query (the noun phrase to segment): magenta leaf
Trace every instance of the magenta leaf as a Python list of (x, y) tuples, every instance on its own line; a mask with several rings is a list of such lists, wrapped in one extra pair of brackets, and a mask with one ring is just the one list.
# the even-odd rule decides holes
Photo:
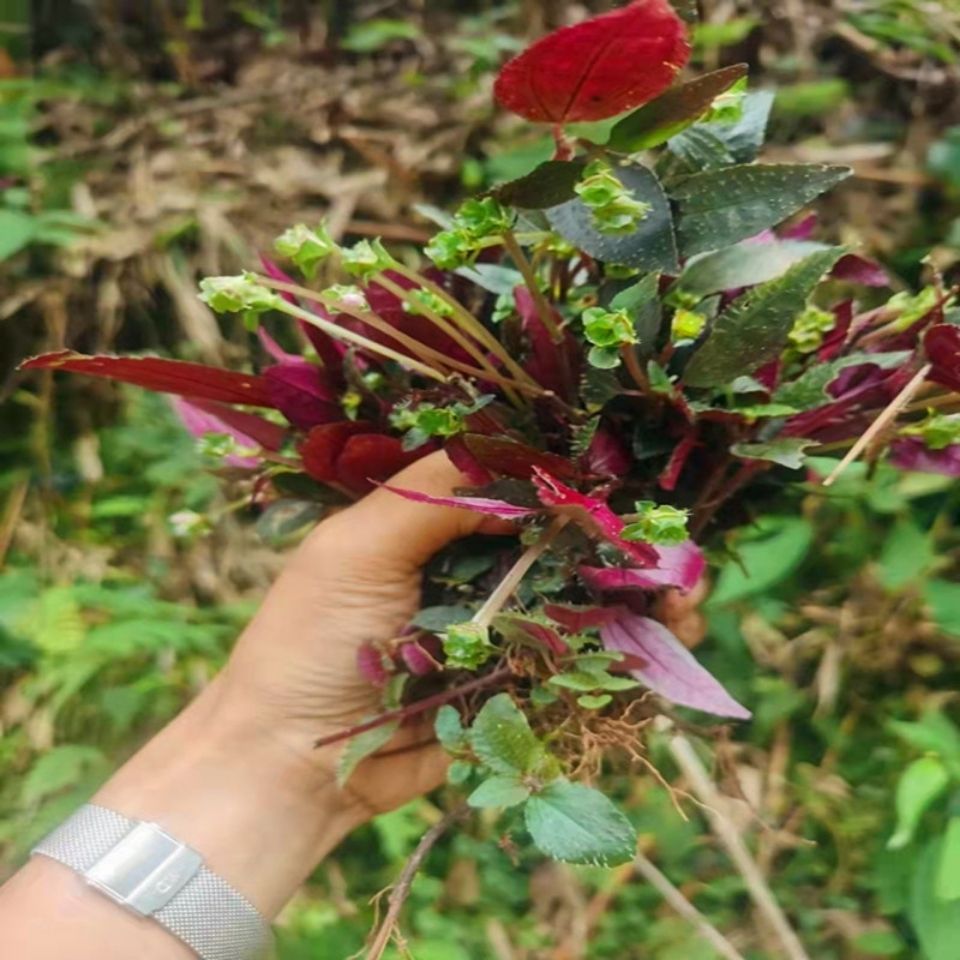
[(632, 464), (632, 457), (626, 444), (609, 426), (600, 425), (581, 461), (584, 470), (591, 474), (604, 477), (619, 478), (626, 476)]
[(463, 496), (437, 497), (417, 491), (408, 490), (384, 484), (383, 488), (414, 502), (430, 504), (436, 506), (465, 509), (507, 520), (518, 520), (535, 515), (538, 511), (491, 498)]
[(637, 0), (626, 7), (556, 31), (540, 39), (504, 66), (495, 83), (495, 97), (503, 107), (535, 122), (558, 124), (603, 119), (648, 102), (665, 90), (689, 58), (691, 50), (684, 23), (666, 0)]
[(377, 483), (387, 479), (433, 450), (433, 446), (428, 444), (411, 451), (404, 450), (399, 438), (376, 433), (354, 434), (348, 438), (336, 463), (337, 478), (340, 483), (355, 492), (366, 493), (374, 489)]
[(356, 661), (358, 672), (362, 678), (373, 686), (384, 687), (389, 681), (390, 675), (385, 665), (385, 658), (382, 652), (372, 643), (366, 643), (357, 650)]
[(601, 638), (606, 648), (619, 651), (643, 661), (644, 666), (631, 670), (632, 675), (656, 693), (673, 703), (721, 716), (747, 720), (752, 714), (734, 699), (712, 675), (698, 663), (692, 654), (664, 625), (652, 619), (624, 611), (621, 616), (601, 628)]
[(657, 590), (665, 588), (677, 588), (685, 592), (692, 590), (702, 577), (705, 567), (705, 561), (701, 550), (691, 540), (676, 546), (660, 546), (656, 548), (660, 558), (657, 567), (641, 569), (631, 568), (602, 568), (583, 566), (579, 568), (580, 575), (589, 586), (602, 591), (639, 589), (644, 590)]
[(337, 421), (343, 418), (343, 411), (337, 401), (336, 394), (325, 381), (323, 369), (301, 358), (291, 356), (283, 362), (265, 369), (263, 375), (272, 403), (297, 428), (307, 430), (318, 425)]
[(616, 619), (625, 612), (624, 608), (608, 606), (581, 606), (558, 604), (547, 604), (544, 608), (545, 614), (552, 620), (557, 623), (570, 633), (580, 633), (587, 630), (599, 628)]
[(927, 331), (924, 338), (924, 344), (928, 357), (933, 368), (930, 374), (930, 379), (960, 393), (960, 327), (949, 324), (936, 324)]
[(532, 478), (541, 502), (558, 513), (568, 515), (591, 535), (606, 539), (640, 566), (651, 567), (656, 565), (658, 557), (657, 550), (648, 544), (631, 542), (622, 539), (621, 535), (625, 525), (624, 521), (610, 509), (603, 500), (583, 494), (565, 485), (540, 468), (535, 467)]
[[(280, 450), (286, 434), (282, 427), (254, 414), (246, 413), (212, 401), (197, 400), (175, 396), (171, 398), (172, 406), (189, 433), (197, 438), (210, 434), (225, 434), (232, 437), (240, 446), (256, 450), (259, 446), (272, 451)], [(258, 457), (229, 454), (223, 459), (228, 465), (246, 468), (256, 468), (262, 460)]]
[(960, 444), (953, 444), (939, 450), (933, 450), (927, 447), (922, 439), (918, 437), (900, 439), (891, 445), (890, 461), (893, 465), (903, 470), (939, 474), (951, 477), (960, 477)]
[(355, 435), (375, 432), (376, 428), (372, 423), (361, 421), (340, 421), (314, 427), (300, 446), (299, 451), (305, 471), (314, 479), (326, 483), (338, 482), (337, 462), (348, 439)]
[(834, 279), (841, 280), (864, 286), (879, 288), (889, 286), (891, 282), (890, 276), (882, 266), (873, 260), (857, 254), (848, 254), (840, 259), (830, 275)]

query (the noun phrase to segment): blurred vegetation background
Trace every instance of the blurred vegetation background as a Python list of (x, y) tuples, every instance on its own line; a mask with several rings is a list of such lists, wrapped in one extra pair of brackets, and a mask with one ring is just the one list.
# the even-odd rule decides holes
[[(541, 0), (264, 0), (0, 0), (0, 753), (0, 879), (16, 868), (32, 842), (90, 794), (117, 764), (177, 711), (215, 671), (282, 559), (283, 531), (257, 524), (223, 489), (162, 399), (92, 381), (21, 376), (14, 367), (26, 355), (67, 345), (86, 351), (144, 350), (208, 361), (243, 362), (250, 333), (211, 314), (193, 295), (199, 275), (236, 272), (292, 222), (327, 217), (335, 234), (416, 243), (431, 232), (417, 204), (443, 205), (485, 185), (524, 173), (550, 153), (549, 142), (491, 108), (490, 88), (497, 64), (543, 30), (610, 4)], [(701, 754), (727, 796), (723, 809), (748, 839), (763, 873), (815, 960), (960, 957), (960, 726), (956, 725), (960, 654), (960, 492), (944, 478), (852, 469), (828, 495), (821, 490), (734, 536), (740, 560), (725, 563), (708, 606), (710, 637), (698, 653), (757, 719)], [(852, 164), (858, 175), (820, 204), (820, 218), (834, 238), (861, 245), (889, 266), (905, 296), (921, 288), (933, 268), (960, 280), (960, 5), (954, 0), (701, 0), (694, 63), (709, 68), (747, 60), (755, 85), (776, 90), (771, 155)], [(440, 844), (415, 883), (404, 926), (411, 955), (420, 960), (711, 959), (718, 956), (631, 867), (612, 872), (547, 864), (498, 842), (503, 828), (482, 818)], [(665, 782), (644, 770), (612, 771), (609, 780), (643, 833), (645, 853), (750, 960), (776, 960), (779, 950), (697, 805), (674, 801), (664, 784), (686, 788), (666, 746), (653, 741), (651, 759)], [(441, 808), (428, 798), (366, 826), (323, 866), (280, 918), (281, 960), (343, 960), (360, 949), (375, 912), (370, 900), (387, 885)], [(183, 530), (184, 510), (214, 519), (203, 536)]]

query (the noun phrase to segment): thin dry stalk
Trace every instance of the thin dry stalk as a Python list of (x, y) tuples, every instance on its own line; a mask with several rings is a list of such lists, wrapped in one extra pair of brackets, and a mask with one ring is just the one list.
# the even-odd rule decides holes
[(691, 924), (700, 936), (710, 944), (725, 960), (746, 960), (743, 956), (720, 931), (715, 928), (709, 921), (659, 869), (641, 853), (637, 853), (633, 866), (636, 871), (661, 894), (670, 907)]
[(407, 861), (396, 883), (389, 894), (387, 912), (367, 952), (367, 960), (380, 960), (397, 931), (397, 925), (402, 908), (409, 894), (416, 875), (430, 851), (447, 830), (468, 811), (468, 806), (464, 803), (448, 812), (426, 832)]
[(900, 413), (910, 402), (923, 384), (931, 369), (931, 364), (926, 364), (883, 411), (858, 440), (823, 483), (824, 488), (831, 486), (887, 426), (893, 422)]
[(471, 622), (488, 628), (516, 590), (523, 578), (546, 550), (568, 522), (567, 517), (556, 517), (545, 530), (537, 542), (527, 549), (501, 581), (472, 619)]
[(779, 940), (786, 960), (811, 960), (771, 890), (740, 834), (730, 820), (721, 813), (722, 798), (712, 782), (689, 740), (681, 734), (673, 732), (669, 741), (672, 754), (702, 806), (715, 834), (725, 848), (742, 877), (752, 900)]

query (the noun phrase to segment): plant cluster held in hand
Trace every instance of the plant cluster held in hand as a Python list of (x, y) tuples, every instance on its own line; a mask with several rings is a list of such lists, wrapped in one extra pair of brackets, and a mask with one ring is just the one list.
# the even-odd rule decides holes
[[(772, 94), (748, 89), (743, 64), (680, 81), (691, 50), (686, 26), (666, 0), (641, 0), (545, 37), (504, 66), (494, 88), (500, 106), (552, 131), (557, 153), (527, 175), (468, 201), (444, 221), (421, 255), (389, 250), (376, 239), (341, 245), (321, 224), (294, 224), (257, 271), (203, 280), (201, 297), (214, 311), (243, 313), (260, 340), (259, 373), (241, 373), (159, 358), (86, 356), (65, 350), (24, 364), (101, 376), (172, 394), (184, 422), (236, 476), (246, 478), (255, 509), (288, 523), (358, 498), (419, 457), (442, 448), (465, 476), (462, 491), (441, 499), (390, 485), (398, 497), (483, 513), (514, 523), (517, 536), (462, 544), (436, 559), (425, 586), (425, 607), (403, 635), (363, 649), (357, 669), (383, 693), (383, 713), (345, 732), (341, 777), (387, 743), (405, 719), (436, 709), (436, 735), (452, 756), (449, 781), (463, 786), (472, 807), (518, 808), (538, 848), (560, 860), (614, 864), (631, 859), (636, 841), (629, 822), (603, 793), (582, 783), (613, 750), (641, 757), (643, 726), (678, 707), (742, 721), (751, 716), (669, 629), (664, 611), (704, 577), (703, 542), (812, 480), (806, 457), (839, 450), (891, 456), (902, 467), (960, 474), (960, 420), (941, 409), (960, 386), (960, 329), (951, 322), (951, 292), (936, 286), (864, 311), (864, 289), (889, 284), (883, 269), (851, 250), (822, 243), (804, 206), (851, 174), (842, 167), (760, 161)], [(574, 135), (569, 126), (616, 117), (598, 136)], [(304, 353), (285, 350), (300, 329)]]

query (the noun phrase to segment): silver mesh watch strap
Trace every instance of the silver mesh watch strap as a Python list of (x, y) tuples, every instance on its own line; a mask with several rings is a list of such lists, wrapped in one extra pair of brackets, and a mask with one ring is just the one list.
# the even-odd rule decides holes
[(198, 853), (170, 836), (155, 824), (132, 820), (104, 807), (88, 803), (34, 847), (33, 853), (49, 857), (77, 871), (92, 885), (128, 909), (156, 920), (195, 951), (202, 960), (258, 960), (268, 954), (271, 944), (270, 927), (254, 906), (228, 883), (206, 867)]

